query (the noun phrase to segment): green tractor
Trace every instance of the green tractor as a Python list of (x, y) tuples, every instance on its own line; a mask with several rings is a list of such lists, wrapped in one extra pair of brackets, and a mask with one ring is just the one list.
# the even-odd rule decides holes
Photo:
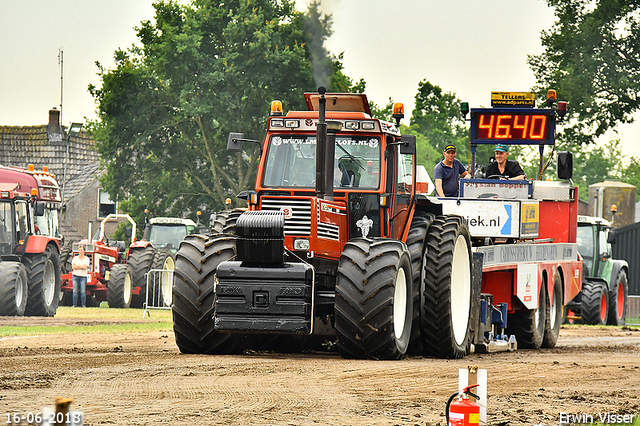
[(628, 307), (628, 278), (629, 264), (624, 260), (612, 259), (611, 243), (615, 243), (616, 230), (608, 220), (599, 217), (585, 216), (578, 216), (577, 239), (578, 249), (583, 259), (583, 287), (580, 307), (567, 306), (567, 320), (574, 318), (571, 311), (579, 311), (582, 323), (604, 325), (624, 325)]

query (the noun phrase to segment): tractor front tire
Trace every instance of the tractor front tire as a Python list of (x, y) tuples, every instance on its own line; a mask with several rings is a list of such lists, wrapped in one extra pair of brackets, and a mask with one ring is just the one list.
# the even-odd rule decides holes
[(420, 309), (421, 279), (423, 267), (424, 253), (427, 232), (435, 216), (429, 213), (416, 212), (412, 221), (407, 240), (407, 246), (411, 256), (413, 278), (414, 282), (414, 315), (412, 327), (412, 333), (408, 353), (414, 355), (421, 354), (423, 351), (422, 341), (420, 331)]
[(339, 351), (343, 357), (349, 358), (398, 359), (406, 353), (409, 344), (414, 313), (414, 302), (411, 257), (405, 244), (396, 240), (358, 238), (347, 243), (341, 255), (337, 273), (335, 295), (335, 326)]
[(606, 325), (607, 323), (609, 308), (609, 298), (607, 284), (603, 281), (586, 279), (583, 283), (582, 288), (581, 321), (583, 324), (596, 325)]
[(58, 306), (60, 295), (60, 270), (59, 255), (57, 249), (50, 245), (46, 247), (43, 253), (25, 255), (23, 259), (29, 278), (28, 300), (25, 315), (30, 316), (44, 316), (51, 317), (55, 315)]
[(139, 295), (133, 295), (131, 299), (131, 308), (142, 308), (146, 300), (147, 274), (151, 266), (155, 251), (151, 246), (132, 250), (129, 256), (128, 263), (131, 268), (132, 276), (132, 288), (140, 287)]
[(4, 261), (0, 263), (0, 316), (23, 316), (25, 312), (27, 304), (28, 288), (28, 278), (25, 266), (21, 263), (16, 261)]
[(547, 348), (552, 348), (556, 346), (559, 335), (561, 322), (563, 317), (563, 303), (562, 299), (563, 295), (563, 286), (561, 274), (559, 269), (557, 268), (554, 276), (553, 301), (551, 301), (549, 296), (546, 297), (546, 310), (545, 325), (544, 338), (541, 346)]
[(131, 303), (132, 297), (133, 274), (128, 264), (116, 264), (111, 267), (109, 280), (107, 283), (107, 300), (110, 308), (129, 308)]
[(626, 271), (622, 268), (618, 273), (615, 281), (611, 284), (609, 292), (609, 306), (608, 319), (607, 324), (612, 325), (621, 326), (625, 325), (628, 306), (628, 280)]
[(423, 262), (423, 270), (421, 276), (421, 332), (425, 355), (441, 358), (461, 358), (467, 355), (470, 351), (472, 291), (471, 256), (470, 234), (465, 220), (457, 216), (436, 216), (429, 228)]
[(177, 253), (174, 274), (172, 305), (173, 322), (176, 344), (181, 352), (187, 354), (219, 354), (234, 353), (239, 351), (234, 335), (227, 333), (219, 333), (214, 330), (213, 312), (214, 306), (214, 278), (216, 270), (219, 264), (235, 256), (235, 238), (225, 235), (217, 234), (210, 237), (199, 235), (190, 235), (183, 240)]

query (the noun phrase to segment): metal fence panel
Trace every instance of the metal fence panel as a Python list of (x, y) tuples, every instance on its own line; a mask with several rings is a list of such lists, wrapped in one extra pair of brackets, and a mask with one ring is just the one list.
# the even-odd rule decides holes
[(628, 307), (626, 319), (626, 325), (640, 325), (640, 296), (635, 296), (629, 296), (628, 301)]
[(616, 243), (612, 245), (613, 257), (616, 259), (625, 259), (629, 264), (629, 294), (634, 295), (640, 295), (640, 222), (639, 222), (617, 229)]
[(150, 309), (171, 309), (172, 299), (173, 270), (151, 269), (147, 274), (147, 280), (143, 319), (147, 314), (150, 318)]

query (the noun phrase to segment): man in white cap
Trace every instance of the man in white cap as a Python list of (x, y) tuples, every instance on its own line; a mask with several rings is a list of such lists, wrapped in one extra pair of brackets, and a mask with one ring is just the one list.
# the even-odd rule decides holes
[(457, 151), (454, 144), (448, 144), (443, 151), (443, 160), (436, 165), (434, 169), (434, 180), (437, 197), (457, 197), (459, 193), (459, 179), (469, 176), (469, 174), (462, 163), (456, 159)]
[(507, 144), (497, 144), (494, 150), (496, 161), (489, 164), (486, 169), (486, 173), (487, 177), (497, 179), (519, 180), (526, 179), (525, 174), (518, 162), (514, 160), (508, 160), (509, 149)]

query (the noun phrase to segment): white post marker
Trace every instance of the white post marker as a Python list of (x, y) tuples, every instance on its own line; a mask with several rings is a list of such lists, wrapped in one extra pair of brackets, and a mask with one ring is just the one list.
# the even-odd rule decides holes
[[(461, 392), (465, 387), (476, 384), (480, 385), (471, 392), (479, 396), (479, 400), (474, 401), (480, 406), (480, 424), (487, 424), (487, 369), (480, 369), (476, 366), (470, 366), (465, 369), (459, 369), (458, 391)], [(475, 375), (476, 380), (472, 382), (469, 381), (470, 376), (473, 379)], [(469, 396), (470, 400), (475, 399)]]

